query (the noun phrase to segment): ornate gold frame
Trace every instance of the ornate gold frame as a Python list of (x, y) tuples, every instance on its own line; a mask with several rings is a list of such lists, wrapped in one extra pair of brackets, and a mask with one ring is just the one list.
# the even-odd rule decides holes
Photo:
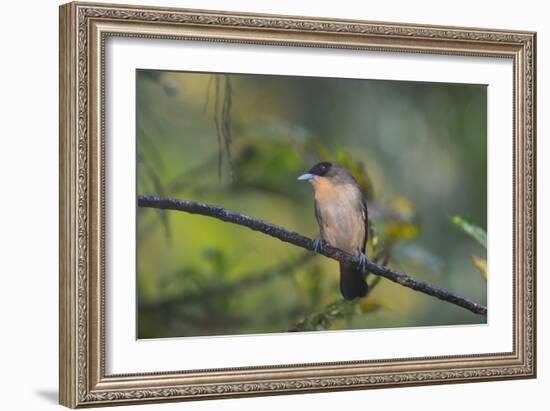
[[(157, 401), (182, 400), (416, 385), (536, 377), (535, 285), (536, 222), (535, 207), (535, 33), (465, 28), (317, 19), (313, 18), (82, 3), (70, 3), (60, 7), (60, 403), (69, 407), (96, 406)], [(514, 68), (514, 313), (514, 352), (479, 355), (280, 366), (131, 375), (105, 375), (103, 298), (104, 290), (104, 181), (103, 84), (104, 42), (110, 36), (121, 36), (248, 43), (263, 45), (302, 46), (499, 57), (513, 60)]]

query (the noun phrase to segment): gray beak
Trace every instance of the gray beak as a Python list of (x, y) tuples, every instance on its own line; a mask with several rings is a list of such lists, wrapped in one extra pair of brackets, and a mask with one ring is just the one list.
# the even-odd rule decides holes
[(298, 180), (305, 181), (311, 181), (314, 177), (314, 175), (309, 173), (305, 173), (307, 174), (300, 175), (298, 178)]

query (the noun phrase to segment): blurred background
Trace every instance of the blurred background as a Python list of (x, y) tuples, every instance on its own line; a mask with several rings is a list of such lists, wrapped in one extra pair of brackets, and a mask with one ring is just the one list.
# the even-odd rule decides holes
[[(295, 179), (320, 160), (337, 161), (352, 171), (367, 197), (371, 230), (367, 252), (368, 257), (383, 256), (391, 268), (486, 305), (487, 276), (485, 231), (487, 218), (486, 86), (477, 85), (276, 76), (173, 72), (137, 70), (137, 193), (201, 201), (238, 211), (314, 238), (319, 235), (314, 213), (312, 186)], [(138, 208), (137, 230), (138, 338), (151, 338), (348, 329), (472, 324), (485, 323), (486, 318), (375, 276), (369, 276), (372, 292), (361, 301), (345, 302), (340, 297), (338, 263), (257, 232), (208, 217), (180, 212)]]

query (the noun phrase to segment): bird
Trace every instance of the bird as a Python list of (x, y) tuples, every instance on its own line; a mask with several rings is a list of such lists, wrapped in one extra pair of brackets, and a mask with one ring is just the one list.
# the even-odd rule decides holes
[(367, 296), (368, 288), (364, 267), (366, 263), (365, 249), (368, 238), (368, 216), (367, 205), (362, 192), (357, 182), (348, 169), (337, 163), (321, 162), (312, 167), (308, 172), (299, 176), (298, 180), (311, 182), (314, 190), (315, 214), (320, 230), (320, 236), (314, 240), (314, 249), (317, 250), (322, 240), (334, 247), (360, 258), (362, 268), (340, 262), (340, 291), (345, 301)]

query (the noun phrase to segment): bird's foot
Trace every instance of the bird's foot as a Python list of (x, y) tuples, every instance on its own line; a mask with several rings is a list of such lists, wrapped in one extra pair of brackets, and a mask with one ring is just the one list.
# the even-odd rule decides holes
[(367, 262), (367, 258), (365, 254), (363, 252), (359, 251), (359, 261), (360, 261), (359, 265), (363, 273), (366, 271)]
[(317, 254), (319, 250), (322, 246), (322, 242), (323, 242), (322, 238), (319, 236), (313, 240), (313, 251), (316, 255)]

